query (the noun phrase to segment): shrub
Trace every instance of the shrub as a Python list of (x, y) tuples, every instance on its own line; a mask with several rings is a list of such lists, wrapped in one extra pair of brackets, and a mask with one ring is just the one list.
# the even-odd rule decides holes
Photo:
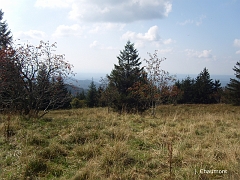
[(74, 98), (71, 102), (72, 103), (70, 103), (72, 108), (81, 108), (86, 107), (86, 101), (84, 100), (79, 100), (78, 98)]

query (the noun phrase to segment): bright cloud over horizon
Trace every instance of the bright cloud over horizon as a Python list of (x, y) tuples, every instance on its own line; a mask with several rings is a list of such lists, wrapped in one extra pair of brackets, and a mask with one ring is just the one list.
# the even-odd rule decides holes
[(4, 13), (4, 20), (6, 20), (15, 40), (20, 39), (21, 42), (29, 42), (37, 45), (41, 40), (53, 42), (57, 42), (57, 54), (66, 54), (66, 58), (74, 67), (74, 72), (78, 74), (85, 73), (110, 73), (114, 66), (118, 62), (116, 58), (124, 47), (128, 40), (134, 43), (142, 60), (149, 57), (148, 52), (153, 54), (156, 49), (159, 56), (168, 58), (163, 63), (163, 68), (173, 74), (199, 74), (205, 66), (211, 74), (222, 75), (233, 75), (233, 67), (240, 58), (240, 25), (237, 18), (240, 17), (240, 0), (234, 0), (212, 1), (204, 0), (200, 1), (196, 0), (191, 1), (187, 0), (178, 1), (176, 0), (124, 0), (120, 1), (110, 0), (14, 0), (9, 1), (0, 0), (0, 8)]

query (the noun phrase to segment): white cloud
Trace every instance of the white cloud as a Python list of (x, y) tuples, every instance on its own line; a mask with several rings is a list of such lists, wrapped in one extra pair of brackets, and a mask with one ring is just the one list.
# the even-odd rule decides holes
[(207, 16), (203, 15), (198, 18), (194, 20), (190, 19), (186, 20), (182, 22), (178, 22), (177, 24), (183, 26), (187, 25), (188, 24), (196, 24), (194, 25), (199, 26), (203, 23), (203, 19), (207, 18), (205, 17)]
[(32, 39), (36, 39), (41, 40), (45, 38), (46, 36), (45, 32), (36, 30), (31, 30), (27, 31), (23, 32), (24, 31), (16, 32), (15, 34), (17, 39), (23, 40)]
[(88, 46), (91, 48), (93, 48), (101, 46), (98, 42), (99, 41), (95, 41), (93, 42)]
[(160, 19), (168, 16), (172, 9), (172, 5), (169, 0), (124, 0), (120, 1), (102, 0), (103, 1), (95, 0), (75, 0), (72, 5), (72, 9), (69, 14), (70, 18), (75, 19), (82, 21), (101, 22), (131, 22), (141, 20)]
[(205, 17), (207, 16), (203, 15), (194, 23), (198, 26), (199, 26), (203, 23), (203, 19), (207, 18)]
[(163, 44), (168, 45), (176, 42), (170, 38), (165, 40), (164, 39)]
[(201, 52), (200, 53), (198, 56), (200, 58), (212, 58), (212, 56), (211, 51), (213, 50), (204, 50)]
[(119, 31), (123, 30), (126, 24), (120, 23), (95, 23), (92, 28), (89, 32), (90, 33), (98, 33), (103, 32), (107, 30), (117, 30)]
[(75, 24), (71, 26), (62, 25), (58, 26), (56, 30), (53, 35), (55, 37), (65, 37), (74, 36), (81, 37), (83, 33), (83, 31), (85, 28), (78, 25), (79, 24)]
[(96, 41), (94, 41), (88, 46), (91, 48), (99, 49), (104, 50), (115, 50), (118, 49), (111, 46), (106, 46), (103, 44), (102, 44), (95, 40)]
[(158, 26), (151, 26), (146, 33), (138, 33), (130, 31), (127, 31), (127, 32), (123, 34), (121, 38), (125, 40), (130, 40), (134, 41), (137, 48), (144, 47), (144, 45), (147, 43), (151, 43), (155, 45), (153, 46), (159, 47), (161, 44), (168, 45), (176, 42), (172, 39), (171, 38), (164, 40), (161, 39)]
[(163, 49), (157, 51), (161, 54), (163, 54), (170, 53), (174, 50), (171, 48), (166, 48), (168, 49)]
[[(235, 39), (233, 43), (235, 47), (238, 47), (239, 49), (240, 45), (240, 39)], [(239, 50), (235, 52), (237, 53), (235, 54), (240, 54), (240, 50)]]
[(235, 39), (234, 42), (234, 46), (239, 47), (240, 47), (240, 39)]
[(148, 32), (144, 33), (145, 34), (141, 33), (137, 33), (130, 31), (129, 31), (122, 35), (122, 39), (128, 40), (131, 39), (129, 40), (144, 41), (151, 41), (149, 42), (155, 41), (159, 41), (160, 39), (159, 30), (158, 32), (158, 28), (157, 26), (153, 26), (149, 28)]
[(200, 58), (209, 59), (213, 58), (213, 56), (211, 52), (213, 51), (211, 50), (196, 51), (191, 49), (187, 49), (184, 51), (188, 54), (186, 55), (193, 58)]
[(46, 7), (51, 8), (62, 8), (71, 7), (71, 2), (72, 4), (73, 0), (38, 0), (35, 2), (35, 6), (37, 7), (41, 7), (46, 8)]
[(184, 22), (178, 22), (177, 24), (184, 26), (185, 25), (189, 24), (193, 24), (195, 22), (193, 20), (187, 19), (189, 20), (185, 20)]
[(71, 7), (71, 11), (69, 13), (69, 18), (82, 21), (103, 22), (131, 22), (141, 20), (161, 19), (168, 16), (172, 9), (171, 0), (120, 0), (122, 1), (114, 0), (37, 0), (34, 6), (41, 7), (58, 8), (67, 7)]

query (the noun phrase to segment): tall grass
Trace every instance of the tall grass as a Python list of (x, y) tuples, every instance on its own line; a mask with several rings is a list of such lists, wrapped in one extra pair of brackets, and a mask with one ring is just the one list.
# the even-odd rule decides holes
[[(53, 111), (45, 116), (43, 119), (37, 120), (32, 119), (28, 120), (17, 116), (11, 116), (10, 123), (7, 120), (8, 116), (0, 116), (0, 179), (70, 179), (74, 180), (85, 179), (159, 179), (174, 179), (178, 180), (185, 179), (193, 180), (224, 179), (236, 180), (240, 179), (240, 107), (221, 104), (215, 105), (183, 105), (171, 106), (173, 105), (158, 106), (155, 119), (151, 117), (149, 111), (142, 115), (130, 114), (126, 114), (120, 115), (113, 112), (108, 113), (107, 109), (103, 108), (64, 110)], [(204, 170), (227, 170), (227, 173), (200, 173)], [(6, 137), (6, 125), (11, 134)]]

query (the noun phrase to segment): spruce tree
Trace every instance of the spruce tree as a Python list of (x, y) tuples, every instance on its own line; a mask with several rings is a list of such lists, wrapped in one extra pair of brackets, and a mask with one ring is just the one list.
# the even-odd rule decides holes
[(179, 100), (178, 99), (178, 103), (193, 103), (193, 99), (195, 94), (194, 91), (193, 86), (194, 88), (195, 80), (191, 78), (189, 76), (187, 77), (180, 82), (181, 81), (177, 81), (175, 84), (182, 92), (182, 94)]
[(12, 31), (8, 30), (8, 26), (6, 22), (7, 21), (1, 21), (3, 20), (3, 16), (4, 14), (0, 8), (0, 49), (5, 48), (9, 45), (11, 44), (12, 40), (11, 32)]
[(87, 106), (91, 108), (95, 107), (96, 105), (97, 107), (98, 101), (97, 103), (98, 95), (96, 87), (96, 84), (95, 86), (93, 79), (90, 85), (89, 84), (89, 89), (87, 93), (86, 102), (87, 100)]
[(77, 92), (76, 97), (77, 99), (81, 100), (85, 100), (86, 98), (85, 91), (83, 89), (81, 92)]
[(222, 88), (221, 90), (221, 84), (219, 80), (217, 80), (213, 81), (210, 77), (210, 75), (207, 69), (205, 68), (204, 68), (197, 77), (196, 79), (192, 79), (188, 77), (180, 82), (179, 80), (175, 85), (182, 91), (182, 95), (178, 101), (178, 103), (197, 103), (197, 104), (201, 103), (205, 104), (214, 103), (219, 103), (220, 101)]
[(235, 105), (240, 105), (240, 61), (238, 62), (237, 62), (233, 69), (235, 72), (236, 79), (234, 79), (230, 78), (230, 82), (231, 83), (227, 84), (227, 88), (229, 91), (229, 98), (231, 102)]
[(9, 111), (14, 112), (14, 111), (18, 111), (20, 107), (21, 107), (25, 104), (21, 101), (24, 99), (22, 95), (24, 93), (23, 86), (23, 85), (20, 74), (16, 65), (14, 61), (14, 55), (13, 51), (9, 50), (10, 51), (0, 50), (0, 109)]
[(202, 72), (197, 76), (194, 87), (195, 96), (194, 101), (196, 103), (202, 103), (206, 104), (211, 103), (211, 95), (213, 92), (213, 81), (210, 77), (210, 75), (207, 69), (205, 67)]
[(55, 83), (51, 85), (54, 92), (55, 93), (51, 96), (54, 97), (51, 101), (54, 101), (54, 103), (52, 103), (52, 109), (53, 109), (70, 108), (71, 97), (70, 93), (68, 91), (66, 86), (65, 85), (63, 77), (60, 74), (56, 79)]
[(140, 67), (141, 64), (138, 52), (134, 47), (134, 44), (129, 41), (128, 41), (123, 51), (120, 51), (120, 55), (117, 57), (118, 61), (118, 64), (114, 64), (114, 68), (111, 73), (108, 77), (109, 81), (115, 86), (117, 90), (120, 95), (118, 99), (114, 102), (114, 108), (115, 108), (120, 112), (125, 111), (129, 112), (136, 107), (137, 101), (137, 99), (133, 99), (130, 95), (129, 88), (131, 88), (134, 84), (142, 79), (142, 75), (143, 68)]
[(48, 71), (46, 65), (42, 65), (41, 69), (40, 69), (36, 79), (37, 81), (35, 85), (35, 95), (36, 105), (36, 109), (43, 110), (47, 108), (49, 104), (50, 103), (52, 90), (51, 85), (52, 85), (50, 81), (50, 77), (48, 75)]

